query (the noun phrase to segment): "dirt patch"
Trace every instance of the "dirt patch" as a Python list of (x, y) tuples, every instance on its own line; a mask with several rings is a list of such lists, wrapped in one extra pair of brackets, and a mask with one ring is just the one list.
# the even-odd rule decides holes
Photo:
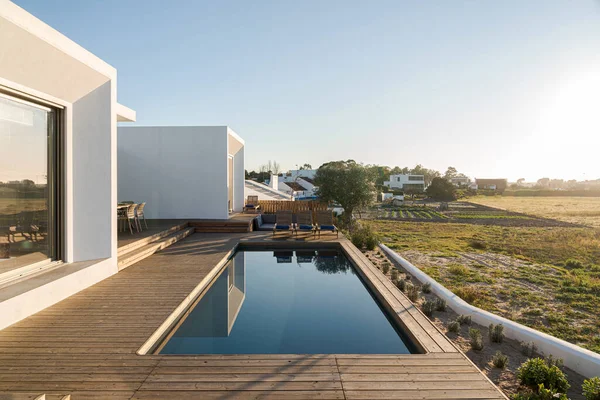
[[(529, 358), (521, 352), (521, 343), (507, 338), (501, 343), (492, 343), (488, 337), (488, 328), (474, 323), (470, 326), (462, 324), (458, 333), (448, 332), (447, 326), (451, 322), (456, 320), (458, 315), (448, 307), (444, 312), (435, 311), (431, 321), (463, 352), (470, 358), (477, 367), (509, 397), (517, 392), (519, 387), (515, 374), (519, 366)], [(478, 265), (477, 269), (486, 268), (500, 269), (508, 274), (512, 274), (521, 267), (531, 265), (531, 263), (496, 254), (464, 253), (459, 256), (460, 263), (470, 263)], [(457, 258), (426, 255), (417, 251), (405, 251), (400, 254), (416, 266), (426, 265), (430, 268), (437, 267), (441, 270), (445, 270), (451, 265), (457, 264)], [(379, 249), (365, 253), (372, 263), (381, 270), (388, 264), (399, 271), (399, 279), (411, 280), (415, 285), (420, 283)], [(572, 399), (577, 400), (584, 399), (581, 393), (581, 386), (585, 377), (565, 367), (563, 369), (568, 377), (571, 387), (567, 394)], [(472, 351), (469, 341), (469, 328), (476, 328), (481, 331), (484, 342), (484, 348), (480, 351)], [(504, 369), (494, 368), (491, 361), (497, 350), (508, 356), (508, 366)], [(420, 297), (415, 303), (420, 309), (423, 301), (438, 299), (435, 295), (421, 292)], [(505, 314), (511, 312), (508, 302), (498, 302), (498, 308), (503, 309)], [(524, 290), (533, 290), (528, 282), (520, 282)], [(391, 271), (386, 275), (391, 279)]]

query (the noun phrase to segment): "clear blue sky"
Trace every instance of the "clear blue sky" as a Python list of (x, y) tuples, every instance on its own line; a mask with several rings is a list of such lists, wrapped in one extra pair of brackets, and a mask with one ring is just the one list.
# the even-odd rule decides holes
[(600, 179), (600, 4), (599, 0), (431, 1), (292, 1), (36, 0), (15, 0), (16, 3), (118, 69), (118, 101), (138, 111), (138, 125), (229, 125), (246, 140), (246, 168), (252, 169), (272, 158), (288, 169), (307, 162), (316, 167), (332, 159), (354, 159), (361, 162), (405, 166), (420, 164), (443, 171), (449, 164), (472, 176), (537, 179), (543, 176), (584, 179)]

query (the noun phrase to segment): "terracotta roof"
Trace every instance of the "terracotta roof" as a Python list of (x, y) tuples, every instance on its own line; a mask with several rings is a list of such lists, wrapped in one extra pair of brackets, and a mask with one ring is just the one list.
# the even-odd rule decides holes
[(288, 186), (294, 191), (305, 191), (306, 189), (301, 185), (296, 182), (283, 182)]

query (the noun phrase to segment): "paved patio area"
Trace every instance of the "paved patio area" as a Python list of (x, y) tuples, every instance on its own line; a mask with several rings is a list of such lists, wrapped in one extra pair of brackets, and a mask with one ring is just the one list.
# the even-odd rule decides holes
[(200, 281), (241, 239), (269, 240), (269, 233), (219, 234), (204, 234), (196, 233), (172, 246), (73, 296), (0, 332), (0, 399), (32, 399), (45, 392), (48, 399), (58, 399), (60, 395), (71, 394), (73, 399), (249, 399), (376, 399), (457, 398), (500, 399), (505, 397), (476, 368), (463, 354), (454, 349), (415, 355), (217, 355), (198, 356), (136, 355), (138, 349)]

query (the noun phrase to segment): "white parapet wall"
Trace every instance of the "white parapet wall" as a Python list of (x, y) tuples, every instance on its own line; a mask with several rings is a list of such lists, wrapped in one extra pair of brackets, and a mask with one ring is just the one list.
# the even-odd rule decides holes
[(563, 359), (565, 366), (587, 377), (600, 376), (600, 355), (591, 351), (499, 316), (473, 306), (467, 303), (392, 250), (385, 245), (380, 244), (381, 249), (404, 269), (422, 283), (430, 283), (432, 293), (446, 301), (449, 307), (459, 314), (470, 315), (475, 323), (485, 326), (492, 324), (503, 324), (505, 334), (508, 338), (524, 342), (534, 342), (540, 352), (544, 355), (552, 355)]

